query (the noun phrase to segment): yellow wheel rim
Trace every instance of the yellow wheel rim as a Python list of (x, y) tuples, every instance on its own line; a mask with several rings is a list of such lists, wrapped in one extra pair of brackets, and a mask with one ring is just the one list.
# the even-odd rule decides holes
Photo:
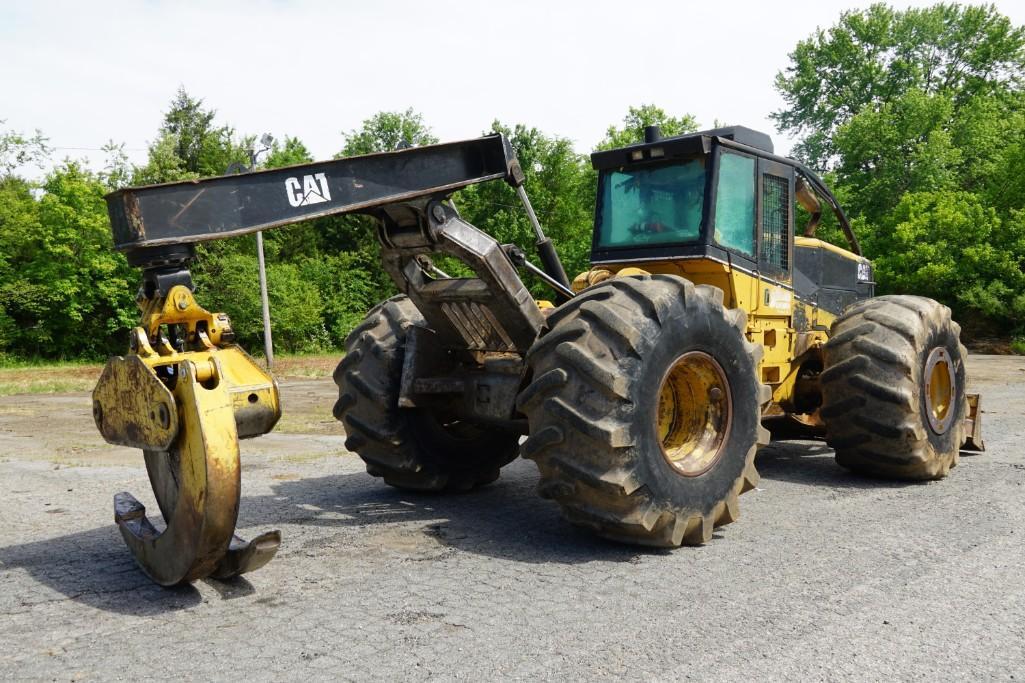
[(664, 457), (677, 472), (685, 476), (698, 476), (709, 470), (721, 456), (727, 441), (732, 417), (732, 403), (729, 384), (721, 367), (713, 357), (703, 352), (693, 351), (681, 355), (670, 367), (660, 384), (657, 420), (657, 433)]
[(953, 364), (945, 348), (937, 347), (930, 354), (927, 359), (925, 369), (926, 386), (925, 388), (926, 414), (931, 427), (938, 434), (944, 433), (949, 427), (953, 417), (952, 405), (956, 391), (956, 385), (953, 368)]

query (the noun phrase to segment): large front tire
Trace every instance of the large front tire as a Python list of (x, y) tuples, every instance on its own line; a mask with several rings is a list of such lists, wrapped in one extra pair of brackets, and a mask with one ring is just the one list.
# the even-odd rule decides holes
[(408, 297), (400, 295), (376, 306), (346, 340), (346, 355), (334, 371), (334, 379), (339, 388), (339, 397), (334, 407), (334, 416), (343, 423), (347, 432), (346, 448), (358, 454), (365, 461), (368, 473), (397, 488), (420, 491), (464, 491), (498, 479), (500, 468), (517, 457), (519, 434), (441, 415), (438, 411), (415, 408), (399, 408), (398, 400), (407, 328), (411, 325), (425, 325), (424, 319)]
[(533, 378), (517, 403), (528, 418), (531, 435), (523, 445), (523, 455), (539, 465), (541, 495), (556, 500), (567, 520), (615, 540), (664, 547), (701, 544), (710, 540), (713, 528), (738, 518), (738, 495), (756, 486), (755, 452), (769, 435), (760, 425), (761, 409), (771, 396), (756, 374), (762, 350), (745, 339), (746, 315), (742, 310), (723, 308), (723, 291), (668, 275), (618, 278), (593, 286), (563, 306), (549, 318), (550, 331), (527, 354)]
[(916, 296), (882, 296), (854, 304), (833, 325), (830, 338), (823, 350), (824, 370), (821, 375), (823, 402), (821, 413), (826, 425), (826, 442), (835, 449), (838, 465), (872, 476), (909, 480), (942, 479), (958, 462), (959, 450), (965, 441), (964, 419), (967, 411), (965, 358), (968, 354), (959, 340), (960, 327), (951, 320), (950, 309), (933, 300)]

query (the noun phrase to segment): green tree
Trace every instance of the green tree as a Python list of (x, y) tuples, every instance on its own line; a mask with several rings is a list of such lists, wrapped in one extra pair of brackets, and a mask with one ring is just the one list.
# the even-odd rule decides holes
[(367, 311), (384, 298), (377, 282), (381, 276), (379, 260), (365, 252), (343, 252), (339, 254), (326, 254), (304, 258), (298, 264), (302, 279), (316, 286), (321, 295), (323, 303), (323, 324), (333, 347), (341, 347), (348, 333), (362, 321)]
[(991, 178), (994, 180), (986, 185), (984, 191), (990, 202), (1005, 215), (1010, 215), (1025, 208), (1025, 106), (1017, 112), (1011, 127), (1016, 133), (1003, 138), (993, 148), (996, 152)]
[(651, 104), (646, 104), (639, 107), (630, 107), (620, 126), (610, 125), (603, 140), (599, 142), (596, 148), (600, 150), (610, 149), (639, 143), (643, 141), (645, 127), (653, 125), (659, 126), (663, 137), (676, 136), (698, 131), (698, 122), (691, 114), (684, 114), (678, 118), (667, 114), (663, 109)]
[[(380, 266), (379, 246), (375, 237), (376, 225), (368, 216), (352, 215), (317, 219), (310, 224), (320, 240), (319, 249), (322, 254), (340, 255), (340, 259), (327, 261), (334, 269), (329, 277), (322, 272), (318, 279), (322, 283), (331, 282), (331, 297), (338, 296), (335, 292), (359, 291), (363, 285), (358, 280), (368, 281), (371, 290), (377, 293), (380, 300), (395, 293), (395, 285)], [(424, 121), (422, 115), (409, 108), (404, 111), (379, 112), (363, 121), (360, 127), (343, 134), (343, 146), (336, 158), (395, 150), (401, 145), (410, 144), (416, 146), (436, 143), (438, 139)], [(364, 301), (357, 297), (351, 306), (343, 305), (334, 309), (329, 314), (328, 326), (334, 339), (344, 339), (343, 329), (354, 322), (357, 308), (359, 320), (372, 303), (364, 307)]]
[[(875, 260), (880, 292), (927, 294), (952, 307), (967, 323), (968, 335), (981, 331), (1004, 332), (1025, 330), (1025, 313), (1020, 296), (1025, 244), (1020, 238), (1025, 164), (1025, 84), (1021, 70), (1025, 62), (1025, 29), (1013, 25), (993, 8), (941, 4), (927, 8), (898, 11), (882, 5), (843, 14), (838, 24), (799, 43), (789, 68), (776, 79), (788, 107), (774, 115), (781, 129), (802, 135), (797, 154), (828, 170), (827, 176), (859, 235), (866, 255)], [(828, 218), (820, 233), (837, 237)]]
[(7, 337), (8, 346), (24, 355), (59, 358), (98, 357), (125, 341), (123, 333), (135, 320), (137, 313), (134, 298), (138, 277), (122, 256), (112, 249), (106, 206), (103, 197), (109, 187), (97, 176), (69, 160), (51, 172), (42, 187), (43, 193), (31, 208), (20, 189), (11, 186), (8, 196), (15, 198), (21, 193), (16, 209), (0, 218), (11, 275), (0, 287), (0, 307), (15, 324), (16, 333)]
[(111, 191), (116, 190), (131, 184), (134, 173), (134, 168), (131, 163), (126, 152), (124, 143), (116, 143), (110, 139), (101, 149), (106, 155), (104, 169), (97, 175)]
[(199, 173), (207, 140), (215, 129), (212, 122), (215, 117), (215, 110), (205, 110), (202, 106), (202, 100), (191, 97), (183, 87), (179, 87), (169, 109), (165, 114), (160, 133), (167, 136), (173, 141), (173, 150), (176, 156), (181, 159), (185, 168), (190, 172)]
[(1000, 322), (1010, 320), (1020, 333), (1025, 317), (1025, 273), (1022, 268), (1025, 248), (1025, 215), (1020, 214), (1005, 221), (978, 196), (963, 192), (921, 192), (905, 194), (894, 211), (886, 216), (868, 246), (876, 252), (875, 267), (884, 292), (912, 292), (946, 302), (966, 327), (978, 327), (985, 331), (1002, 331)]
[(173, 136), (169, 134), (162, 134), (149, 146), (147, 163), (135, 169), (132, 175), (132, 185), (144, 185), (199, 178), (199, 173), (187, 170), (184, 160), (179, 157), (176, 150), (176, 142)]
[[(268, 290), (272, 315), (274, 347), (286, 352), (304, 352), (321, 350), (331, 345), (324, 326), (322, 296), (316, 285), (303, 277), (299, 267), (292, 263), (269, 263), (267, 267)], [(204, 288), (202, 302), (205, 307), (225, 312), (230, 317), (239, 342), (245, 347), (251, 349), (261, 349), (263, 334), (256, 254), (234, 253), (210, 258), (205, 265), (205, 277), (217, 286)]]
[[(381, 111), (364, 120), (360, 127), (343, 134), (343, 148), (334, 158), (340, 158), (394, 150), (405, 145), (419, 146), (438, 143), (437, 138), (423, 120), (422, 115), (409, 108), (404, 111)], [(323, 219), (317, 224), (329, 246), (339, 251), (354, 251), (377, 254), (376, 242), (371, 238), (375, 229), (372, 219), (362, 216), (343, 216), (334, 218)], [(381, 283), (390, 289), (390, 280), (382, 273)]]
[(931, 7), (897, 10), (883, 4), (843, 13), (837, 24), (827, 30), (818, 30), (790, 53), (790, 66), (777, 74), (775, 85), (786, 105), (772, 115), (780, 130), (800, 138), (794, 154), (820, 168), (826, 168), (838, 154), (834, 139), (837, 130), (869, 106), (878, 107), (916, 90), (927, 95), (943, 95), (949, 97), (956, 110), (976, 97), (1020, 89), (1025, 68), (1025, 29), (1015, 26), (992, 5), (972, 6), (940, 3)]
[(401, 112), (379, 112), (362, 122), (361, 127), (343, 134), (344, 142), (342, 150), (336, 157), (353, 156), (393, 150), (405, 145), (419, 146), (438, 143), (438, 139), (424, 122), (422, 115), (409, 108)]
[[(48, 139), (38, 130), (30, 136), (11, 130), (0, 131), (0, 177), (6, 177), (12, 175), (17, 168), (28, 165), (33, 165), (41, 168), (44, 162), (48, 159), (52, 149), (47, 145)], [(4, 120), (0, 120), (0, 125), (6, 124)]]
[(42, 292), (28, 292), (21, 271), (22, 264), (29, 262), (33, 257), (32, 237), (40, 231), (38, 203), (32, 195), (32, 186), (23, 179), (12, 175), (0, 176), (0, 243), (3, 247), (0, 251), (0, 353), (17, 346), (20, 334), (18, 322), (11, 314), (19, 316), (30, 303), (23, 301), (37, 297)]
[[(506, 134), (526, 175), (525, 189), (544, 231), (552, 240), (570, 278), (587, 267), (594, 201), (594, 187), (588, 159), (574, 150), (571, 141), (565, 138), (547, 135), (537, 129), (520, 124), (510, 127), (495, 120), (491, 131)], [(491, 182), (468, 187), (455, 195), (455, 203), (464, 218), (502, 243), (514, 243), (525, 249), (530, 260), (540, 264), (533, 248), (536, 238), (525, 211), (514, 191), (507, 183)], [(552, 292), (542, 283), (534, 282), (530, 288), (537, 297), (552, 298)]]
[(904, 193), (952, 190), (959, 188), (958, 172), (962, 159), (961, 150), (954, 145), (949, 130), (953, 114), (953, 104), (950, 97), (942, 95), (929, 95), (917, 90), (912, 90), (877, 108), (868, 107), (838, 129), (834, 141), (839, 159), (836, 171), (838, 182), (845, 188), (848, 204), (871, 221), (879, 220), (898, 203)]
[(252, 136), (238, 138), (233, 127), (226, 125), (214, 125), (216, 110), (204, 108), (202, 99), (193, 98), (180, 86), (166, 113), (156, 139), (149, 147), (149, 162), (136, 172), (133, 182), (137, 184), (168, 182), (197, 177), (223, 175), (231, 164), (236, 163), (248, 166), (250, 161), (249, 152), (256, 139)]
[(298, 164), (307, 163), (314, 161), (313, 156), (299, 138), (286, 135), (282, 143), (275, 139), (262, 163), (265, 168), (276, 168)]
[(898, 204), (903, 193), (948, 190), (961, 190), (988, 196), (1012, 183), (1014, 147), (1025, 134), (1024, 96), (1013, 92), (996, 95), (979, 95), (958, 106), (950, 94), (928, 94), (918, 90), (911, 90), (877, 107), (868, 106), (836, 130), (833, 142), (837, 157), (835, 168), (837, 182), (846, 189), (852, 208), (874, 222)]
[(228, 125), (214, 126), (216, 110), (203, 108), (203, 100), (191, 97), (181, 86), (165, 116), (160, 133), (174, 139), (174, 152), (183, 161), (185, 170), (204, 176), (222, 175), (225, 171), (231, 163), (249, 164), (249, 151), (255, 142), (253, 137), (236, 138), (234, 129)]

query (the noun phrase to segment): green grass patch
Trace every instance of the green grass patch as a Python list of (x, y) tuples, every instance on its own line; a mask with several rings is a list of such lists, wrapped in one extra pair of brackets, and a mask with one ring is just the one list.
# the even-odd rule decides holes
[[(21, 359), (0, 355), (0, 396), (24, 394), (52, 394), (91, 391), (100, 375), (104, 364), (93, 361), (56, 361), (37, 359)], [(330, 377), (344, 352), (338, 351), (316, 354), (283, 354), (275, 357), (274, 375), (279, 379), (314, 379)], [(263, 366), (263, 357), (256, 357), (257, 362)]]
[(36, 359), (9, 362), (0, 366), (0, 396), (6, 396), (22, 394), (48, 394), (91, 391), (99, 376), (102, 365), (88, 362), (47, 362)]
[(0, 353), (0, 370), (11, 369), (45, 369), (49, 370), (78, 369), (96, 367), (102, 367), (103, 362), (96, 360), (57, 360), (37, 358), (22, 358)]
[(0, 373), (0, 396), (4, 396), (28, 394), (52, 394), (82, 392), (91, 390), (95, 385), (96, 379), (78, 379), (72, 378), (64, 379), (56, 378), (20, 379), (12, 381), (5, 381)]
[[(275, 355), (273, 372), (277, 378), (300, 378), (304, 379), (330, 377), (340, 360), (344, 355), (343, 350), (329, 353)], [(258, 361), (263, 362), (262, 356)]]

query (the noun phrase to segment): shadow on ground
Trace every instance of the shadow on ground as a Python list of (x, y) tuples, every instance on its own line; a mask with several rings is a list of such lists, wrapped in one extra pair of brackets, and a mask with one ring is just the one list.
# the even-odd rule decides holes
[[(499, 481), (479, 490), (457, 495), (429, 495), (397, 491), (362, 472), (274, 483), (271, 494), (243, 497), (239, 526), (266, 529), (284, 527), (283, 556), (289, 555), (289, 525), (337, 529), (344, 535), (339, 540), (357, 559), (383, 552), (410, 552), (410, 546), (387, 544), (388, 535), (375, 530), (401, 530), (407, 540), (419, 538), (431, 546), (519, 562), (570, 564), (596, 562), (631, 562), (645, 555), (672, 552), (611, 543), (574, 528), (561, 518), (556, 505), (536, 495), (537, 474), (533, 464), (520, 460), (507, 467)], [(0, 549), (0, 569), (24, 569), (43, 585), (71, 599), (102, 610), (135, 615), (151, 615), (192, 607), (203, 599), (192, 585), (167, 589), (156, 586), (137, 569), (114, 524), (100, 528)], [(848, 472), (835, 464), (832, 451), (820, 442), (775, 442), (759, 453), (757, 464), (763, 478), (824, 487), (860, 489), (901, 487), (909, 484), (868, 479)], [(254, 588), (243, 577), (230, 582), (206, 581), (225, 600), (253, 594)], [(300, 542), (294, 533), (291, 543), (299, 543), (304, 551), (316, 554), (319, 546), (330, 545), (334, 539), (313, 537)], [(22, 599), (22, 606), (53, 598), (43, 594)], [(441, 559), (443, 553), (413, 559)]]
[(758, 452), (756, 466), (763, 479), (781, 481), (804, 485), (848, 489), (889, 489), (920, 485), (919, 481), (896, 481), (870, 477), (852, 472), (839, 466), (834, 459), (834, 452), (822, 441), (775, 441)]
[[(540, 498), (536, 493), (537, 471), (532, 462), (517, 461), (505, 468), (498, 482), (477, 490), (459, 494), (437, 495), (399, 491), (362, 472), (283, 482), (273, 485), (274, 495), (244, 499), (240, 515), (246, 524), (261, 528), (280, 524), (342, 529), (363, 529), (379, 526), (413, 528), (442, 545), (458, 550), (516, 562), (573, 564), (600, 561), (625, 562), (644, 554), (659, 554), (667, 551), (641, 548), (606, 541), (573, 528), (562, 519), (555, 504)], [(361, 534), (347, 539), (354, 544), (367, 544), (360, 549), (371, 553), (375, 548), (373, 534)]]
[[(195, 587), (186, 585), (165, 589), (154, 584), (137, 569), (114, 524), (100, 528), (19, 545), (0, 548), (0, 567), (5, 575), (14, 570), (24, 570), (42, 585), (80, 603), (116, 613), (149, 616), (194, 606), (202, 600)], [(20, 606), (29, 609), (34, 603), (52, 601), (54, 597), (44, 590), (32, 595), (7, 595), (15, 612)]]
[[(375, 533), (374, 529), (402, 530), (406, 537), (421, 538), (427, 546), (533, 563), (575, 563), (599, 561), (627, 562), (643, 554), (657, 554), (661, 552), (612, 543), (578, 532), (560, 519), (556, 506), (536, 496), (536, 471), (531, 463), (516, 461), (496, 484), (463, 494), (443, 496), (398, 492), (364, 473), (334, 475), (276, 483), (271, 495), (243, 497), (239, 523), (245, 527), (284, 528), (283, 556), (298, 548), (317, 555), (319, 545), (328, 545), (331, 539), (307, 537), (304, 542), (287, 528), (298, 525), (349, 530), (344, 541), (355, 559), (379, 552), (417, 551), (409, 546), (377, 543), (395, 534)], [(27, 571), (38, 583), (70, 599), (103, 610), (146, 617), (195, 606), (203, 600), (198, 590), (190, 585), (164, 589), (152, 583), (135, 565), (114, 523), (108, 526), (0, 549), (0, 590), (4, 584), (4, 575), (17, 570)], [(243, 577), (228, 582), (205, 580), (225, 600), (252, 594), (255, 588)], [(13, 610), (54, 599), (49, 591), (41, 591), (36, 595), (14, 596)], [(431, 555), (411, 559), (439, 559)]]

